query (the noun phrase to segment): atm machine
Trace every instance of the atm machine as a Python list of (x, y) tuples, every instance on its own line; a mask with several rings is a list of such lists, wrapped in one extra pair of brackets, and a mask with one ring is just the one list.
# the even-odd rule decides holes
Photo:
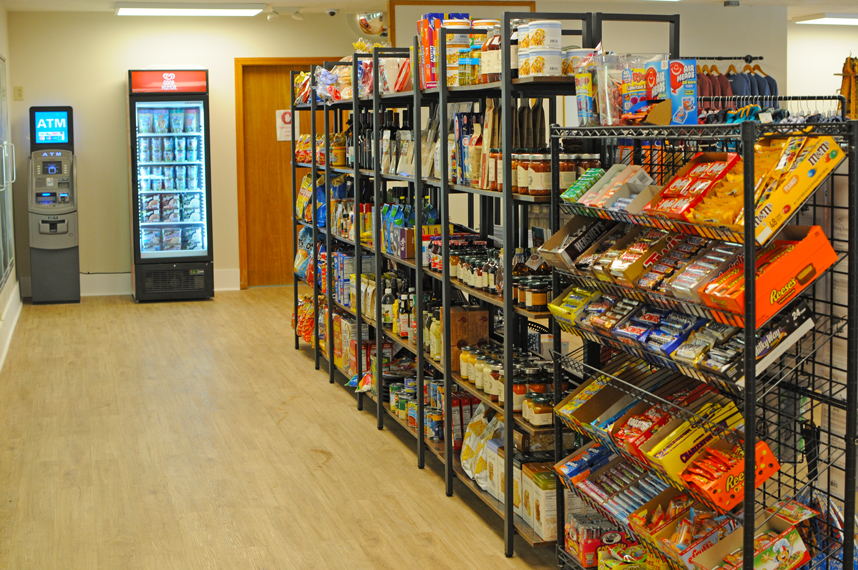
[(30, 107), (30, 149), (28, 197), (32, 295), (32, 303), (80, 303), (80, 280), (76, 170), (73, 139), (73, 113), (71, 107)]

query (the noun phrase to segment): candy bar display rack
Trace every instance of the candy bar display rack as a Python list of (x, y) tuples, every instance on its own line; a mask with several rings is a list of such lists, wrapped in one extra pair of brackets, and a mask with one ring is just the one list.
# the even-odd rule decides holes
[[(743, 157), (745, 220), (754, 219), (754, 144), (772, 137), (825, 135), (833, 137), (848, 153), (848, 162), (818, 184), (801, 209), (793, 212), (789, 224), (820, 226), (837, 254), (837, 261), (799, 294), (812, 312), (814, 327), (766, 369), (758, 369), (755, 351), (746, 349), (742, 358), (743, 375), (731, 378), (683, 365), (661, 355), (581, 330), (575, 332), (587, 340), (581, 350), (565, 355), (557, 354), (557, 364), (584, 379), (600, 374), (610, 379), (610, 385), (649, 404), (664, 406), (676, 417), (696, 422), (714, 435), (745, 447), (744, 481), (754, 481), (756, 442), (765, 442), (773, 451), (781, 468), (762, 486), (745, 485), (742, 507), (728, 513), (742, 529), (744, 569), (754, 568), (754, 540), (760, 517), (779, 502), (802, 494), (842, 508), (842, 527), (825, 516), (816, 521), (817, 532), (807, 568), (840, 568), (844, 559), (851, 566), (855, 553), (856, 413), (858, 406), (858, 305), (858, 259), (846, 254), (858, 241), (858, 121), (797, 126), (793, 125), (744, 123), (729, 125), (562, 128), (554, 126), (551, 134), (553, 171), (557, 171), (562, 140), (579, 140), (601, 148), (604, 168), (616, 163), (659, 164), (651, 176), (662, 185), (699, 150), (735, 151)], [(588, 275), (555, 270), (562, 281), (655, 305), (742, 326), (745, 347), (756, 346), (759, 330), (767, 323), (757, 323), (755, 226), (747, 222), (742, 230), (697, 224), (560, 202), (561, 189), (555, 185), (552, 206), (569, 214), (595, 217), (743, 244), (745, 295), (743, 315), (735, 315), (658, 293), (602, 282)], [(737, 418), (744, 426), (729, 430), (723, 424), (714, 425), (685, 408), (669, 402), (614, 374), (623, 366), (666, 378), (676, 373), (710, 385), (735, 402)], [(558, 559), (562, 567), (579, 568), (578, 562), (558, 543)], [(583, 501), (621, 526), (627, 527), (601, 505), (580, 492)], [(624, 448), (606, 440), (611, 449), (631, 463), (640, 464), (640, 460)], [(707, 505), (712, 501), (682, 488)], [(576, 487), (566, 479), (563, 484), (577, 494)], [(621, 153), (619, 147), (631, 145), (631, 152)], [(659, 556), (658, 548), (649, 548), (649, 555)]]

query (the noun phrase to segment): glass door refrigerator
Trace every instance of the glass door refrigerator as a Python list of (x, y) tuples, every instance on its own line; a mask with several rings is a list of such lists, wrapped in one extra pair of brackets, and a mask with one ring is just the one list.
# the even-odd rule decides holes
[(213, 280), (209, 125), (208, 70), (131, 70), (129, 74), (128, 111), (130, 122), (129, 138), (131, 166), (130, 175), (133, 253), (132, 290), (137, 301), (213, 298)]

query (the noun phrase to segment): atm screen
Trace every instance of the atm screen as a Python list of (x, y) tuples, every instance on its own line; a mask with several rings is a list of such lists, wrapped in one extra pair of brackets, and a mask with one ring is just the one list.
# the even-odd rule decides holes
[(42, 144), (49, 143), (69, 143), (69, 128), (68, 113), (65, 111), (38, 111), (34, 113), (36, 143)]
[(46, 161), (42, 163), (42, 175), (55, 175), (62, 174), (62, 161)]

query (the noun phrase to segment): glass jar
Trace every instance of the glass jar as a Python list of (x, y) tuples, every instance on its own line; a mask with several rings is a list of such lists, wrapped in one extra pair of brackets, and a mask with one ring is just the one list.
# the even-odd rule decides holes
[(554, 409), (551, 402), (551, 398), (545, 395), (535, 395), (532, 400), (530, 420), (530, 423), (535, 426), (548, 426), (553, 424)]
[(577, 155), (569, 154), (559, 154), (559, 174), (560, 191), (562, 192), (569, 188), (577, 179)]
[(483, 375), (485, 366), (488, 359), (485, 355), (482, 355), (477, 357), (476, 361), (473, 368), (473, 379), (475, 386), (478, 390), (484, 390), (485, 383), (485, 379)]
[(475, 367), (478, 357), (484, 355), (483, 351), (479, 350), (472, 350), (469, 355), (468, 362), (468, 368), (469, 382), (475, 382)]
[(500, 385), (499, 392), (499, 398), (498, 403), (501, 407), (505, 405), (505, 381), (504, 366), (502, 358), (499, 362), (499, 376), (498, 381)]
[(547, 311), (548, 299), (551, 289), (551, 287), (541, 282), (531, 287), (526, 296), (526, 308), (528, 311), (539, 312)]
[(532, 414), (533, 404), (533, 398), (538, 395), (531, 392), (527, 392), (522, 400), (522, 413), (523, 419), (529, 422)]
[(550, 195), (552, 186), (551, 181), (551, 172), (550, 155), (542, 153), (537, 154), (531, 154), (528, 171), (529, 173), (529, 195), (539, 196)]
[(518, 300), (517, 305), (522, 308), (526, 307), (527, 292), (530, 290), (530, 280), (523, 280), (519, 283), (518, 290)]
[(527, 394), (527, 381), (523, 378), (515, 378), (513, 381), (513, 413), (522, 413), (522, 405)]
[(501, 68), (502, 64), (501, 55), (501, 30), (500, 26), (493, 26), (489, 32), (488, 41), (484, 44), (483, 49), (481, 65), (481, 79), (483, 83), (499, 82), (501, 78)]
[(518, 170), (520, 158), (520, 154), (515, 152), (511, 156), (511, 191), (514, 195), (519, 193), (518, 182)]
[(452, 278), (457, 275), (459, 270), (459, 265), (461, 261), (458, 250), (454, 250), (451, 246), (451, 249), (449, 259), (449, 274)]
[(500, 159), (500, 149), (492, 148), (490, 151), (489, 157), (487, 165), (488, 169), (487, 175), (488, 185), (488, 189), (494, 191), (498, 191), (498, 178), (502, 176), (502, 163)]
[(458, 49), (458, 86), (465, 86), (470, 85), (471, 72), (470, 53), (470, 49), (468, 48)]
[(530, 171), (529, 173), (531, 155), (527, 153), (523, 153), (518, 156), (520, 157), (517, 169), (517, 180), (518, 194), (527, 195), (529, 194), (530, 179)]
[(470, 85), (478, 85), (482, 83), (481, 78), (481, 52), (482, 44), (475, 43), (470, 49)]
[(602, 166), (600, 159), (600, 155), (596, 154), (581, 154), (577, 162), (577, 177), (581, 177), (588, 170), (592, 168), (601, 168)]
[(473, 349), (471, 346), (465, 346), (461, 348), (460, 357), (460, 375), (464, 380), (468, 380), (468, 365), (470, 353)]
[(502, 384), (501, 379), (501, 371), (502, 367), (500, 361), (494, 360), (490, 366), (489, 371), (491, 379), (491, 385), (489, 393), (491, 401), (495, 402), (499, 402)]
[(512, 300), (514, 306), (518, 306), (518, 289), (520, 285), (522, 278), (517, 276), (513, 276), (512, 281), (513, 281), (512, 292)]

